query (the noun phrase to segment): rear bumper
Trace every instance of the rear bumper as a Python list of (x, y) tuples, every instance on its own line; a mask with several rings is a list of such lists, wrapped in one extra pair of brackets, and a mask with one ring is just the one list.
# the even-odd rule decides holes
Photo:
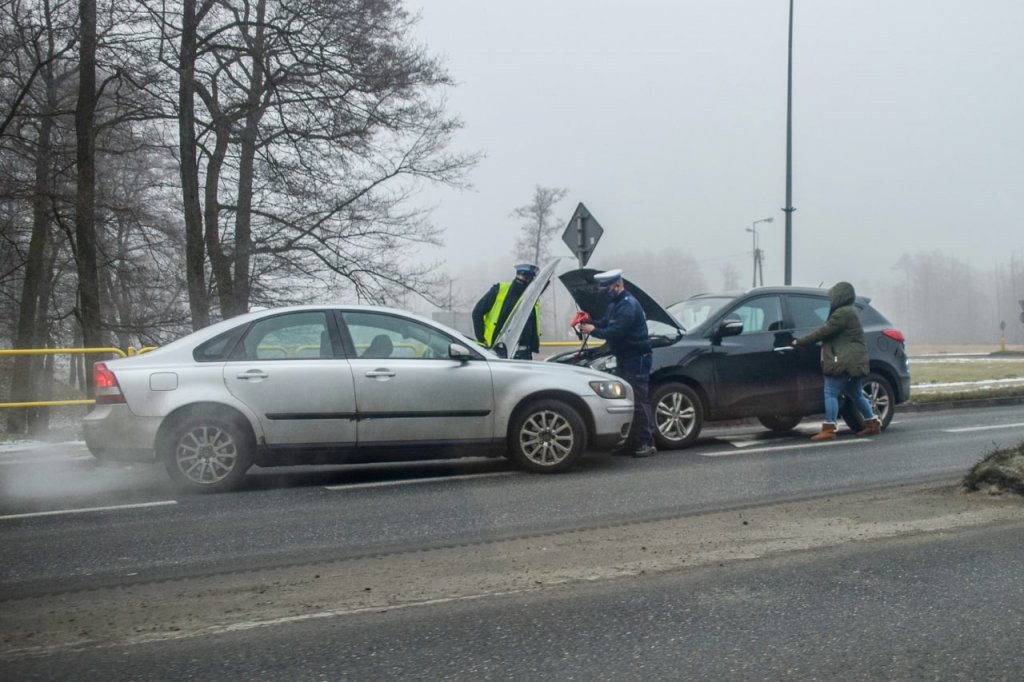
[(140, 417), (134, 414), (123, 403), (113, 405), (97, 405), (83, 420), (83, 432), (86, 444), (91, 453), (98, 458), (131, 461), (155, 461), (154, 446), (157, 432), (162, 420), (158, 417)]

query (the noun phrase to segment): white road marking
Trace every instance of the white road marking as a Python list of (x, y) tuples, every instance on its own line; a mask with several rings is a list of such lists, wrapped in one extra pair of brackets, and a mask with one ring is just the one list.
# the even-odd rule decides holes
[(1024, 422), (1018, 423), (996, 425), (971, 427), (967, 427), (944, 429), (945, 432), (950, 433), (959, 433), (991, 430), (1011, 428), (1019, 428), (1024, 427)]
[(389, 487), (441, 481), (453, 481), (480, 478), (509, 476), (521, 473), (517, 471), (509, 471), (505, 472), (496, 472), (490, 473), (470, 474), (459, 476), (441, 476), (395, 481), (389, 481), (354, 484), (347, 484), (328, 486), (324, 487), (329, 490), (348, 490), (369, 488)]
[(8, 520), (57, 515), (65, 515), (117, 510), (121, 510), (172, 505), (176, 505), (178, 501), (172, 500), (167, 501), (98, 507), (26, 513), (0, 516), (0, 520)]
[(46, 463), (50, 464), (54, 463), (63, 462), (91, 460), (95, 459), (92, 455), (86, 454), (85, 455), (69, 456), (36, 456), (26, 459), (0, 459), (0, 465), (17, 464), (33, 464)]
[(701, 456), (706, 457), (726, 457), (744, 454), (783, 451), (788, 451), (800, 449), (862, 444), (871, 442), (870, 437), (854, 440), (826, 441), (818, 443), (814, 443), (795, 445), (755, 448), (732, 451), (717, 452), (711, 453), (696, 453)]

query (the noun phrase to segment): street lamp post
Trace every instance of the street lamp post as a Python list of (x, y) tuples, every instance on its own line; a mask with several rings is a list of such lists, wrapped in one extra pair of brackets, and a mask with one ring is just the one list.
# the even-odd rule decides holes
[(792, 214), (795, 209), (792, 205), (792, 68), (793, 34), (793, 0), (789, 1), (789, 15), (788, 70), (787, 77), (787, 109), (786, 132), (786, 177), (785, 200), (786, 206), (782, 209), (785, 213), (785, 254), (784, 285), (792, 285)]
[(746, 231), (752, 233), (753, 247), (753, 275), (752, 286), (757, 286), (760, 279), (760, 285), (763, 285), (763, 276), (762, 253), (759, 247), (759, 240), (756, 225), (759, 223), (771, 223), (774, 219), (772, 216), (767, 218), (753, 221), (751, 228), (746, 228)]

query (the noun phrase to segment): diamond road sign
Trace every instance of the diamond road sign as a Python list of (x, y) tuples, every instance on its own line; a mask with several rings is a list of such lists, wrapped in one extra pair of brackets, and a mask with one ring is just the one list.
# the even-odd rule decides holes
[(562, 239), (578, 259), (580, 267), (584, 267), (587, 263), (603, 233), (603, 229), (581, 201), (577, 207), (562, 235)]

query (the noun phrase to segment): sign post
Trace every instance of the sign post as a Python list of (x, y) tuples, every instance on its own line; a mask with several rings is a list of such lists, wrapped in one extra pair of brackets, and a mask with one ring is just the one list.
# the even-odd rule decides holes
[(564, 231), (562, 235), (562, 239), (577, 258), (580, 268), (585, 267), (603, 233), (603, 229), (586, 207), (580, 202)]

